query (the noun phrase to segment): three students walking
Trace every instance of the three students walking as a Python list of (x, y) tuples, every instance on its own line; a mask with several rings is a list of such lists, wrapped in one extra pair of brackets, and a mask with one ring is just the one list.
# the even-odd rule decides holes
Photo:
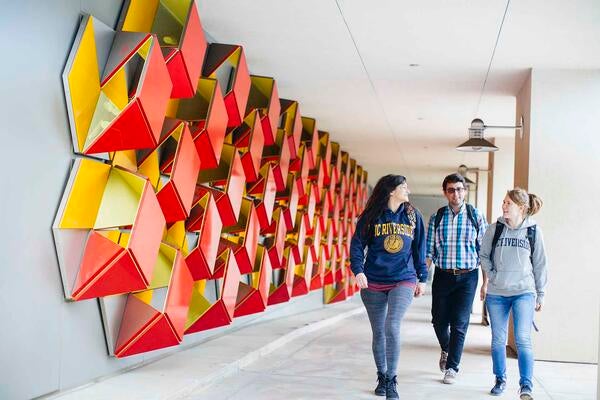
[(426, 233), (421, 213), (409, 202), (409, 190), (404, 176), (388, 174), (378, 181), (356, 226), (356, 230), (351, 242), (350, 261), (372, 329), (372, 350), (377, 370), (377, 384), (374, 394), (398, 400), (397, 374), (400, 346), (400, 328), (402, 319), (413, 298), (424, 293), (429, 267), (435, 265), (432, 293), (432, 322), (440, 347), (439, 367), (443, 374), (442, 383), (454, 384), (458, 374), (471, 311), (481, 268), (483, 279), (480, 295), (486, 302), (491, 321), (493, 370), (496, 380), (490, 394), (499, 395), (504, 391), (506, 384), (506, 346), (509, 311), (513, 312), (520, 376), (520, 400), (533, 400), (532, 387), (533, 355), (531, 349), (531, 330), (534, 310), (541, 311), (547, 274), (545, 249), (541, 230), (531, 218), (540, 208), (542, 203), (538, 197), (518, 188), (508, 192), (502, 206), (503, 214), (489, 229), (481, 212), (464, 201), (466, 189), (464, 177), (453, 173), (444, 179), (442, 186), (448, 205), (439, 209), (431, 216)]

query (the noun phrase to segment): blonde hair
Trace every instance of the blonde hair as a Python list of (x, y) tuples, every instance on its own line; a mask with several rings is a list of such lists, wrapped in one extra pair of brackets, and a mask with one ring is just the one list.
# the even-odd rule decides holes
[(525, 213), (530, 216), (536, 214), (542, 208), (543, 202), (539, 197), (534, 194), (529, 193), (521, 188), (517, 187), (512, 190), (507, 191), (508, 197), (516, 204), (521, 207), (525, 207)]

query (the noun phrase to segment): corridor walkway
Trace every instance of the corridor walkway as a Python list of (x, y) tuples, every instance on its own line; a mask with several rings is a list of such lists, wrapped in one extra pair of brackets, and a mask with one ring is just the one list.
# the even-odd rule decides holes
[[(344, 320), (332, 327), (309, 334), (294, 342), (289, 346), (245, 368), (238, 375), (224, 380), (208, 389), (193, 393), (185, 399), (198, 400), (225, 399), (229, 400), (314, 399), (378, 399), (371, 393), (375, 383), (375, 373), (370, 348), (370, 331), (366, 314), (362, 313)], [(489, 329), (478, 324), (479, 316), (473, 317), (461, 366), (461, 372), (455, 385), (443, 385), (437, 366), (439, 351), (429, 320), (430, 296), (415, 300), (402, 327), (403, 345), (398, 379), (401, 398), (410, 400), (431, 399), (449, 400), (492, 399), (488, 392), (493, 383), (489, 353)], [(535, 373), (535, 400), (595, 400), (597, 370), (595, 365), (585, 365), (537, 362)], [(502, 399), (518, 399), (518, 372), (516, 358), (508, 361), (508, 387)], [(352, 301), (360, 304), (358, 297)]]
[[(66, 393), (48, 397), (63, 400), (139, 399), (148, 400), (298, 400), (302, 399), (339, 400), (381, 399), (372, 394), (376, 378), (370, 347), (371, 336), (367, 318), (359, 297), (355, 296), (352, 300), (322, 309), (231, 330), (200, 345), (183, 350), (149, 364)], [(457, 383), (451, 386), (440, 383), (442, 375), (437, 368), (439, 352), (430, 321), (430, 295), (414, 300), (402, 325), (403, 346), (398, 376), (400, 399), (421, 400), (459, 400), (492, 399), (488, 392), (493, 383), (489, 351), (490, 329), (479, 325), (480, 316), (473, 317)], [(536, 400), (596, 400), (597, 365), (587, 365), (541, 362), (536, 362), (534, 387)], [(516, 359), (508, 359), (508, 387), (501, 399), (517, 399), (518, 375)]]

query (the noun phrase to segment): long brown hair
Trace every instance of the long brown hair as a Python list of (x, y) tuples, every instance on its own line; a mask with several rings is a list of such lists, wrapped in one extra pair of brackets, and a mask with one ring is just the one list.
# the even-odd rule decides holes
[(525, 207), (526, 216), (530, 216), (536, 214), (542, 208), (543, 202), (540, 197), (530, 193), (521, 188), (517, 187), (512, 190), (507, 191), (507, 195), (514, 203), (521, 207)]
[(383, 212), (387, 207), (388, 200), (391, 192), (395, 190), (397, 186), (406, 182), (405, 176), (390, 174), (380, 178), (376, 184), (370, 197), (367, 202), (365, 208), (359, 217), (363, 219), (363, 230), (362, 234), (367, 234), (375, 221)]

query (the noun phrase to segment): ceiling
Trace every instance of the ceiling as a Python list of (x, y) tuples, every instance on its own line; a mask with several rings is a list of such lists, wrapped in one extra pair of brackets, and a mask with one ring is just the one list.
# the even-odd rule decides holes
[[(204, 30), (219, 43), (243, 44), (251, 74), (273, 76), (277, 81), (280, 97), (299, 100), (302, 115), (316, 118), (318, 129), (326, 131), (369, 172), (369, 183), (374, 184), (379, 177), (388, 173), (407, 175), (412, 192), (422, 194), (439, 194), (441, 180), (461, 163), (473, 168), (487, 168), (487, 153), (460, 153), (453, 148), (467, 139), (467, 128), (474, 117), (481, 117), (488, 125), (510, 125), (515, 123), (515, 97), (532, 68), (549, 69), (600, 69), (600, 0), (519, 0), (510, 2), (483, 96), (482, 88), (508, 0), (377, 0), (373, 1), (355, 0), (197, 0)], [(513, 130), (487, 130), (486, 136), (513, 135)]]

